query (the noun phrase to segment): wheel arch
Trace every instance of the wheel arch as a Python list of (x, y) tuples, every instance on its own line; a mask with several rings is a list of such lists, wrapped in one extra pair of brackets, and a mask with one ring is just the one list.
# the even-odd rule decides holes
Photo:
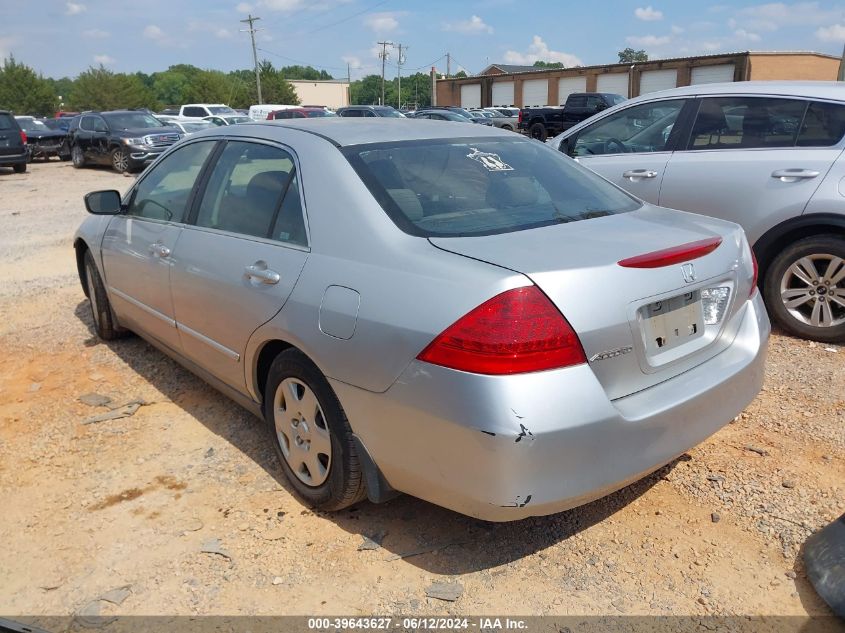
[(297, 349), (304, 354), (304, 352), (290, 342), (279, 339), (271, 339), (264, 342), (255, 355), (252, 364), (252, 374), (251, 379), (254, 392), (260, 397), (262, 403), (264, 402), (266, 383), (270, 368), (275, 358), (281, 353), (289, 349)]
[(759, 265), (759, 279), (764, 279), (768, 269), (775, 257), (790, 244), (798, 240), (817, 235), (837, 235), (845, 238), (845, 215), (823, 213), (817, 214), (805, 215), (790, 219), (770, 229), (755, 242), (753, 249)]
[(75, 257), (79, 279), (85, 296), (89, 297), (89, 290), (87, 286), (85, 274), (85, 255), (90, 249), (88, 245), (83, 238), (79, 237), (74, 241)]

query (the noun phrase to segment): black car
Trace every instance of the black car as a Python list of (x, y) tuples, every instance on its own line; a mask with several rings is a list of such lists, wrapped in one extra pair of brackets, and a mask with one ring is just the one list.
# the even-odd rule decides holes
[(526, 133), (533, 138), (544, 142), (549, 137), (554, 136), (606, 109), (625, 101), (625, 97), (611, 93), (573, 93), (567, 96), (566, 103), (560, 106), (528, 107), (522, 108), (519, 112), (518, 129)]
[(27, 143), (30, 159), (38, 159), (49, 160), (51, 156), (56, 156), (63, 160), (70, 160), (70, 151), (66, 144), (67, 131), (52, 129), (43, 121), (30, 116), (16, 116), (15, 118), (27, 137)]
[(336, 115), (342, 117), (386, 117), (403, 118), (404, 115), (394, 108), (390, 106), (357, 105), (353, 106), (343, 107), (336, 109)]
[(139, 170), (152, 161), (173, 144), (182, 138), (182, 134), (174, 128), (165, 124), (146, 112), (126, 110), (104, 112), (86, 112), (72, 120), (68, 134), (68, 142), (74, 167), (80, 168), (88, 164), (99, 164), (110, 165), (120, 173)]
[(21, 129), (11, 112), (4, 110), (0, 110), (0, 166), (11, 166), (16, 173), (25, 173), (28, 155), (26, 134)]
[(482, 115), (477, 114), (458, 106), (431, 106), (427, 109), (434, 110), (445, 110), (464, 117), (468, 119), (473, 123), (492, 126), (493, 124), (492, 120)]

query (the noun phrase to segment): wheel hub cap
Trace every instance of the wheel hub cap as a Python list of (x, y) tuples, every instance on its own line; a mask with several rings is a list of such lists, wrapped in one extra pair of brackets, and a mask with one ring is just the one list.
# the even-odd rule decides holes
[(283, 455), (288, 465), (299, 480), (310, 486), (320, 486), (328, 477), (332, 456), (330, 434), (320, 405), (314, 393), (304, 382), (292, 377), (284, 379), (276, 390), (273, 407), (276, 436)]

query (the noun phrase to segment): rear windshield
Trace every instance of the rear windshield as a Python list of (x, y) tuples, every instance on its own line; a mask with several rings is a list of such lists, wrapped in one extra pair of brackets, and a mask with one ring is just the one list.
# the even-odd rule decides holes
[(16, 129), (18, 126), (14, 123), (14, 119), (10, 114), (0, 113), (0, 130)]
[(309, 118), (334, 117), (337, 115), (335, 113), (324, 110), (313, 110), (305, 112), (305, 116)]
[(641, 207), (639, 202), (565, 156), (536, 141), (516, 137), (504, 139), (448, 139), (428, 141), (421, 140), (353, 146), (342, 150), (358, 174), (385, 211), (401, 230), (414, 235), (449, 237), (497, 234), (627, 212)]

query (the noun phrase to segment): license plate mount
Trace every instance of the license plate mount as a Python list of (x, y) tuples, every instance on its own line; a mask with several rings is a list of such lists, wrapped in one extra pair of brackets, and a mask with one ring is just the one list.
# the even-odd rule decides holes
[(648, 304), (640, 308), (639, 313), (646, 350), (648, 356), (655, 356), (676, 348), (700, 338), (704, 333), (704, 318), (700, 292), (696, 290)]

